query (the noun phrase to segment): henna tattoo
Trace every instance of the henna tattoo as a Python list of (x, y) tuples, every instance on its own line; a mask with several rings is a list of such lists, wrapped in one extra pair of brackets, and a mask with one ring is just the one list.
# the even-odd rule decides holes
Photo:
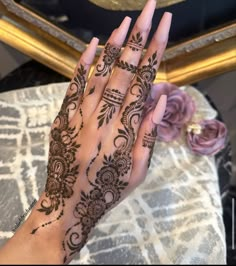
[(106, 88), (106, 89), (104, 92), (102, 100), (105, 102), (102, 106), (100, 113), (100, 114), (97, 118), (99, 122), (98, 124), (98, 128), (100, 128), (104, 123), (104, 121), (107, 125), (109, 122), (116, 110), (116, 107), (118, 107), (122, 105), (125, 95), (118, 91), (118, 90)]
[(148, 59), (148, 64), (141, 67), (137, 72), (136, 82), (132, 85), (131, 89), (131, 93), (137, 97), (137, 99), (130, 103), (125, 109), (122, 115), (121, 119), (121, 123), (124, 128), (122, 129), (118, 129), (118, 136), (114, 139), (114, 143), (115, 147), (119, 148), (122, 154), (125, 154), (126, 152), (130, 153), (132, 149), (133, 144), (135, 141), (136, 135), (134, 129), (135, 124), (137, 124), (141, 117), (144, 105), (153, 80), (155, 77), (155, 67), (157, 64), (157, 51)]
[(131, 64), (129, 64), (129, 63), (122, 60), (117, 60), (116, 66), (124, 70), (126, 70), (134, 74), (136, 73), (137, 69), (137, 67), (135, 65)]
[(94, 87), (90, 88), (88, 95), (89, 95), (93, 94), (95, 90), (95, 85)]
[(128, 146), (131, 148), (135, 140), (134, 125), (137, 124), (141, 117), (143, 109), (148, 93), (151, 89), (151, 85), (155, 77), (155, 67), (157, 64), (157, 51), (148, 59), (148, 64), (141, 67), (137, 72), (136, 82), (132, 86), (130, 92), (138, 98), (130, 103), (125, 109), (123, 113), (121, 118), (121, 122), (125, 129), (119, 129), (118, 131), (119, 135), (115, 139), (115, 146), (118, 147), (118, 140), (123, 138), (123, 145), (126, 150)]
[(91, 166), (99, 155), (100, 154), (101, 146), (101, 142), (100, 142), (97, 148), (98, 150), (98, 151), (95, 157), (90, 161), (89, 165), (86, 170), (86, 175), (88, 178), (90, 168)]
[(152, 82), (154, 81), (155, 77), (156, 71), (154, 67), (154, 66), (158, 64), (157, 53), (158, 52), (154, 52), (150, 58), (148, 60), (148, 65), (145, 65), (138, 69), (138, 72), (137, 70), (138, 75), (137, 82), (140, 84), (137, 84), (133, 85), (133, 87), (137, 85), (141, 87), (146, 87), (146, 89), (149, 89)]
[(119, 55), (121, 49), (120, 48), (110, 44), (111, 43), (107, 43), (104, 49), (103, 64), (98, 64), (96, 67), (97, 72), (96, 72), (95, 76), (101, 76), (101, 74), (104, 78), (107, 74), (110, 74), (112, 70), (112, 65), (115, 61)]
[[(54, 127), (51, 131), (51, 137), (49, 151), (49, 160), (47, 170), (48, 176), (45, 188), (46, 199), (43, 199), (40, 204), (41, 206), (38, 211), (49, 215), (54, 211), (60, 211), (60, 212), (56, 219), (50, 221), (43, 224), (38, 227), (33, 229), (31, 233), (35, 234), (40, 227), (44, 227), (61, 218), (64, 215), (65, 199), (70, 199), (73, 194), (73, 185), (75, 184), (79, 169), (79, 165), (75, 163), (76, 161), (76, 154), (81, 145), (76, 143), (76, 139), (80, 131), (83, 127), (83, 120), (77, 133), (75, 127), (69, 127), (69, 112), (76, 109), (80, 98), (82, 102), (82, 95), (85, 85), (85, 77), (86, 71), (81, 64), (77, 71), (77, 74), (71, 84), (68, 92), (64, 99), (61, 109), (54, 122)], [(80, 109), (80, 115), (83, 116), (81, 108)]]
[(149, 150), (148, 169), (149, 168), (151, 161), (152, 156), (155, 143), (157, 135), (157, 131), (155, 126), (151, 131), (150, 133), (145, 133), (142, 144), (142, 146), (148, 148)]
[(131, 40), (129, 40), (127, 44), (129, 48), (133, 51), (138, 51), (143, 49), (143, 47), (142, 43), (143, 39), (140, 32), (139, 31), (136, 35), (132, 35)]
[(84, 125), (83, 118), (83, 112), (81, 107), (80, 106), (79, 111), (81, 118), (81, 123), (78, 133), (81, 131)]
[[(128, 183), (123, 181), (118, 178), (125, 173), (123, 165), (124, 161), (123, 162), (118, 154), (116, 156), (108, 156), (104, 155), (103, 163), (103, 167), (98, 171), (96, 175), (97, 177), (94, 183), (90, 182), (92, 189), (87, 193), (81, 190), (80, 202), (75, 206), (74, 211), (74, 216), (78, 221), (66, 231), (65, 238), (62, 245), (66, 253), (64, 260), (64, 264), (68, 258), (80, 250), (84, 246), (87, 241), (90, 231), (110, 207), (120, 200), (121, 193), (128, 185)], [(130, 163), (131, 165), (131, 159), (129, 156)]]
[[(121, 121), (123, 128), (118, 128), (118, 134), (114, 139), (113, 143), (116, 149), (116, 151), (111, 155), (104, 154), (102, 167), (97, 171), (96, 176), (91, 179), (96, 181), (88, 181), (92, 188), (87, 192), (81, 191), (80, 196), (80, 200), (76, 205), (73, 212), (76, 222), (66, 231), (64, 240), (62, 245), (65, 252), (64, 263), (66, 263), (71, 256), (77, 252), (80, 251), (87, 241), (89, 233), (95, 225), (106, 212), (109, 209), (120, 200), (121, 194), (126, 188), (128, 186), (128, 182), (123, 181), (122, 177), (126, 176), (131, 170), (132, 164), (131, 152), (135, 138), (135, 130), (134, 128), (140, 118), (147, 93), (150, 88), (152, 80), (155, 76), (155, 66), (157, 63), (157, 56), (155, 52), (148, 61), (148, 65), (142, 67), (139, 71), (135, 83), (131, 89), (131, 93), (137, 97), (137, 99), (129, 104), (125, 109), (122, 115)], [(145, 138), (144, 144), (149, 146), (150, 148), (154, 133), (153, 131), (150, 136), (148, 134)], [(113, 105), (114, 98), (110, 97), (112, 90), (108, 89), (108, 94), (104, 93), (105, 100), (112, 101)], [(89, 175), (89, 168), (99, 156), (99, 153), (101, 148), (99, 143), (98, 154), (91, 161), (88, 168), (87, 175)]]

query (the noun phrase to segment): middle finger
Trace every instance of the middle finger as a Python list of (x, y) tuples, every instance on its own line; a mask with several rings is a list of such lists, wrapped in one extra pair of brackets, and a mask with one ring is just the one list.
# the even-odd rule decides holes
[(109, 123), (113, 119), (118, 115), (120, 108), (123, 103), (124, 98), (127, 90), (133, 77), (136, 72), (142, 53), (143, 49), (145, 45), (151, 28), (152, 18), (155, 10), (156, 4), (156, 0), (148, 0), (148, 1), (137, 21), (130, 35), (129, 39), (125, 48), (120, 58), (117, 62), (111, 77), (103, 93), (102, 99), (98, 106), (96, 111), (98, 123), (98, 128)]

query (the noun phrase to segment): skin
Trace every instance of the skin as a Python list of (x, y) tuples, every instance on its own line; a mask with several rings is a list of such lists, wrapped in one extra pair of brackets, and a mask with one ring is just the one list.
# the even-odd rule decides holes
[(90, 67), (93, 62), (98, 42), (98, 38), (93, 38), (87, 49), (81, 57), (67, 91), (61, 108), (51, 128), (48, 169), (48, 177), (45, 189), (32, 211), (29, 217), (0, 251), (0, 263), (19, 263), (23, 264), (48, 263), (69, 263), (87, 242), (90, 232), (103, 215), (130, 194), (145, 178), (155, 142), (156, 134), (156, 125), (160, 122), (164, 112), (167, 97), (162, 97), (155, 109), (143, 117), (143, 108), (166, 46), (171, 22), (171, 13), (165, 13), (143, 58), (141, 56), (152, 25), (152, 18), (157, 1), (149, 0), (137, 20), (122, 54), (120, 54), (120, 49), (123, 45), (132, 19), (126, 17), (118, 28), (113, 31), (94, 69), (92, 75), (88, 78)]

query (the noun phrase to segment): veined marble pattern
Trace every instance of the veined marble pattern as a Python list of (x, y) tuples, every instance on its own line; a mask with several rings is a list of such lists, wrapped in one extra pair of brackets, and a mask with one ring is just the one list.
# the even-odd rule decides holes
[[(219, 191), (217, 175), (214, 158), (203, 156), (195, 156), (187, 149), (183, 135), (180, 140), (169, 144), (157, 142), (148, 175), (144, 183), (138, 188), (124, 201), (104, 217), (94, 231), (89, 241), (78, 256), (71, 263), (90, 264), (226, 264), (225, 234), (222, 216), (222, 209)], [(51, 124), (58, 112), (68, 83), (60, 83), (14, 91), (0, 94), (0, 214), (0, 245), (13, 235), (12, 230), (15, 224), (34, 199), (38, 198), (44, 187), (46, 179), (46, 169), (48, 150), (48, 137)], [(197, 112), (194, 120), (216, 117), (216, 113), (201, 94), (192, 87), (182, 87), (193, 97), (197, 104)]]

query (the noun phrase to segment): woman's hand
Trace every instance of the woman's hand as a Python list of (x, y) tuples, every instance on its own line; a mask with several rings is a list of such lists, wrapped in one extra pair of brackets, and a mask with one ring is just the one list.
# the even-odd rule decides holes
[(131, 19), (127, 16), (118, 28), (113, 31), (93, 71), (92, 75), (88, 78), (90, 67), (93, 62), (98, 42), (98, 38), (93, 38), (87, 49), (81, 57), (59, 112), (52, 126), (50, 137), (50, 143), (48, 167), (48, 176), (45, 191), (40, 198), (29, 219), (30, 229), (27, 233), (33, 238), (39, 238), (45, 234), (50, 235), (52, 231), (60, 231), (59, 243), (54, 239), (54, 248), (60, 251), (64, 263), (68, 263), (76, 252), (80, 251), (85, 244), (91, 230), (102, 216), (110, 209), (116, 205), (143, 181), (146, 175), (156, 137), (156, 124), (161, 120), (165, 107), (165, 99), (160, 100), (155, 111), (143, 116), (143, 108), (148, 94), (150, 90), (167, 43), (169, 30), (171, 22), (171, 13), (165, 13), (153, 38), (143, 58), (141, 56), (148, 37), (156, 4), (156, 0), (149, 0), (134, 27), (122, 54), (120, 51), (129, 29)]

